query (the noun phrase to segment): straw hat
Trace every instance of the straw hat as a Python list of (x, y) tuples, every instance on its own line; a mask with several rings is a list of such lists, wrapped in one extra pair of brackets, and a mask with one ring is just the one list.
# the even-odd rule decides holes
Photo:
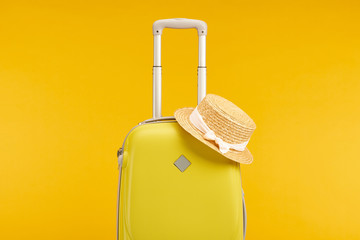
[(212, 94), (208, 94), (200, 103), (196, 108), (183, 108), (176, 111), (174, 115), (179, 124), (188, 132), (196, 138), (214, 150), (225, 156), (227, 158), (240, 163), (249, 164), (253, 161), (253, 158), (246, 146), (256, 126), (253, 120), (241, 109), (231, 102), (219, 96)]

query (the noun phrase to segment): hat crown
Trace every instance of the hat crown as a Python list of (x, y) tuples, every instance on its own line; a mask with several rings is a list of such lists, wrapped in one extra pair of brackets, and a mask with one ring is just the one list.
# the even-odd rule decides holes
[(252, 134), (256, 128), (255, 122), (242, 110), (233, 103), (228, 100), (217, 95), (212, 94), (208, 94), (200, 103), (197, 108), (204, 121), (209, 128), (220, 138), (224, 141), (231, 144), (239, 144), (249, 140)]

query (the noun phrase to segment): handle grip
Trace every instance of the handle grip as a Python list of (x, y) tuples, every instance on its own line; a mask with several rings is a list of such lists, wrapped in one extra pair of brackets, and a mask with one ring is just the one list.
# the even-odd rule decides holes
[(176, 18), (172, 19), (165, 19), (159, 20), (154, 22), (153, 27), (153, 35), (161, 35), (164, 28), (183, 29), (185, 29), (196, 28), (199, 36), (206, 36), (207, 34), (207, 25), (204, 21), (191, 19), (183, 18)]

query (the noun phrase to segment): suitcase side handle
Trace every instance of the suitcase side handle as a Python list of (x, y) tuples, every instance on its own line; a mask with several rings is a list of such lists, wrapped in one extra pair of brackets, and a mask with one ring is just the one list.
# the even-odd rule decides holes
[(206, 42), (207, 26), (205, 22), (200, 20), (187, 19), (181, 18), (175, 19), (166, 19), (155, 21), (153, 25), (154, 45), (154, 53), (153, 76), (153, 119), (161, 118), (161, 85), (162, 80), (161, 67), (161, 36), (163, 28), (172, 28), (181, 29), (196, 28), (198, 31), (199, 40), (198, 55), (199, 60), (197, 72), (198, 76), (198, 97), (197, 101), (199, 104), (206, 94)]
[(165, 19), (159, 20), (154, 22), (153, 27), (153, 35), (161, 35), (164, 28), (184, 29), (195, 28), (197, 29), (199, 37), (200, 36), (205, 35), (206, 37), (207, 31), (207, 25), (204, 21), (191, 19), (181, 18), (176, 18), (172, 19)]

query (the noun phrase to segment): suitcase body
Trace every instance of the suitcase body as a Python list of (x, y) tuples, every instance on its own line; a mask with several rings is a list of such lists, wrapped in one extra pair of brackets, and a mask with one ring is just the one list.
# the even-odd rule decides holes
[[(155, 110), (153, 119), (143, 122), (131, 130), (127, 136), (118, 154), (120, 170), (118, 205), (117, 239), (124, 240), (196, 240), (202, 239), (211, 240), (243, 240), (245, 223), (243, 207), (243, 197), (241, 184), (240, 165), (233, 161), (229, 160), (196, 139), (184, 130), (180, 126), (173, 118), (163, 118), (154, 116), (159, 112)], [(204, 80), (203, 76), (199, 76), (200, 82)]]

